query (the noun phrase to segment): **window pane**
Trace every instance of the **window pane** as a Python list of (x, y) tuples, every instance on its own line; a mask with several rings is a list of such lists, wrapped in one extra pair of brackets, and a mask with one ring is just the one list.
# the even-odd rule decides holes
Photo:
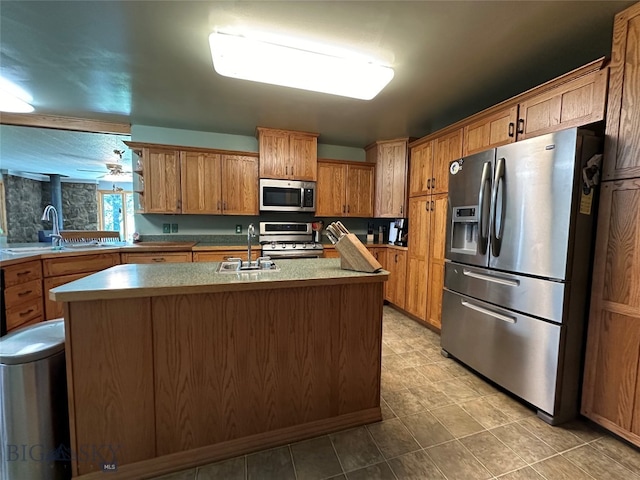
[(110, 193), (105, 193), (102, 197), (103, 225), (104, 223), (104, 230), (119, 231), (122, 237), (124, 232), (122, 230), (123, 226), (122, 203), (122, 195), (118, 193), (108, 194)]

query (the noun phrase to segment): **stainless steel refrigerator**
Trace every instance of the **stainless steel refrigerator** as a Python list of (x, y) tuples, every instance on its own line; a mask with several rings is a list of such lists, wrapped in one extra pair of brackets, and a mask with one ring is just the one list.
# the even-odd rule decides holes
[(539, 417), (552, 425), (572, 419), (577, 414), (585, 325), (588, 307), (588, 289), (596, 202), (594, 189), (584, 187), (583, 169), (602, 150), (602, 139), (587, 130), (573, 128), (485, 151), (450, 163), (449, 196), (441, 338), (442, 353), (457, 359), (537, 408)]

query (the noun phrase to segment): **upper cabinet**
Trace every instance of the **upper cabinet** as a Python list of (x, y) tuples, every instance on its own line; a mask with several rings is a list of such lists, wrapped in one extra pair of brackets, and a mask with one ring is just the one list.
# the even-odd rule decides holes
[(464, 127), (464, 133), (463, 156), (467, 156), (476, 153), (495, 147), (514, 142), (516, 139), (516, 125), (518, 118), (518, 106), (511, 106), (498, 111), (480, 119), (473, 121)]
[(610, 70), (605, 145), (605, 159), (603, 167), (603, 180), (640, 177), (640, 12), (640, 3), (637, 3), (615, 16)]
[(257, 215), (259, 211), (258, 188), (258, 159), (256, 155), (192, 148), (155, 145), (125, 142), (139, 157), (135, 170), (136, 176), (134, 189), (138, 197), (137, 213), (180, 214), (204, 214)]
[(318, 160), (318, 167), (316, 217), (364, 217), (369, 218), (373, 216), (374, 183), (374, 165), (361, 162), (351, 162), (324, 160)]
[(408, 138), (403, 138), (387, 141), (379, 141), (366, 147), (366, 161), (376, 164), (374, 217), (379, 218), (397, 218), (406, 216), (406, 184), (407, 176)]
[(519, 105), (519, 115), (517, 129), (517, 141), (563, 129), (587, 124), (603, 120), (605, 111), (607, 90), (608, 70), (605, 69), (581, 76), (523, 101)]
[(411, 148), (409, 178), (409, 197), (442, 193), (447, 193), (448, 187), (449, 165), (451, 161), (461, 158), (463, 146), (463, 129), (461, 128), (422, 143), (412, 144)]
[(318, 134), (312, 133), (290, 131), (258, 127), (259, 153), (259, 178), (288, 179), (311, 181), (317, 181), (317, 140)]

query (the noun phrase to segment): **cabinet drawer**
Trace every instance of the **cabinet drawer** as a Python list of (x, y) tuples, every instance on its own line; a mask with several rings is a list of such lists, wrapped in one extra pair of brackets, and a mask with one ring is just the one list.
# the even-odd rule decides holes
[(84, 277), (96, 272), (86, 272), (84, 273), (47, 278), (43, 280), (44, 300), (44, 307), (45, 319), (48, 320), (63, 317), (64, 313), (64, 302), (57, 302), (49, 298), (49, 290)]
[[(212, 262), (223, 261), (227, 260), (232, 257), (246, 259), (246, 248), (245, 250), (231, 251), (218, 251), (196, 252), (193, 253), (193, 262)], [(252, 260), (256, 260), (259, 256), (260, 250), (252, 250)]]
[(42, 299), (38, 298), (7, 309), (6, 313), (7, 331), (9, 331), (13, 329), (29, 322), (34, 322), (42, 320), (43, 316), (43, 308)]
[(191, 252), (180, 252), (162, 253), (128, 253), (122, 254), (122, 263), (133, 264), (131, 263), (140, 264), (167, 263), (192, 262), (192, 256)]
[(5, 299), (5, 304), (6, 308), (10, 308), (28, 301), (32, 301), (38, 298), (41, 302), (42, 296), (42, 282), (39, 278), (31, 281), (13, 286), (5, 289), (4, 293)]
[(102, 270), (120, 264), (120, 254), (116, 253), (99, 253), (70, 257), (62, 257), (43, 260), (43, 269), (45, 277), (49, 277), (72, 274), (87, 272), (93, 272)]
[(40, 260), (36, 260), (14, 265), (3, 267), (5, 282), (5, 287), (8, 287), (19, 284), (42, 278), (42, 268)]

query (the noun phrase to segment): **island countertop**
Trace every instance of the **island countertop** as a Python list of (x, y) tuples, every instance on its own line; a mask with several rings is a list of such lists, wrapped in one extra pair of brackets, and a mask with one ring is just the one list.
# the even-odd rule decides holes
[(308, 286), (330, 285), (348, 283), (370, 283), (388, 280), (388, 272), (383, 270), (377, 273), (366, 273), (340, 269), (340, 259), (290, 259), (276, 261), (279, 271), (228, 273), (216, 273), (219, 262), (195, 263), (154, 264), (134, 264), (118, 265), (50, 290), (49, 296), (52, 300), (65, 302), (76, 301), (119, 299), (185, 294), (274, 289)]

